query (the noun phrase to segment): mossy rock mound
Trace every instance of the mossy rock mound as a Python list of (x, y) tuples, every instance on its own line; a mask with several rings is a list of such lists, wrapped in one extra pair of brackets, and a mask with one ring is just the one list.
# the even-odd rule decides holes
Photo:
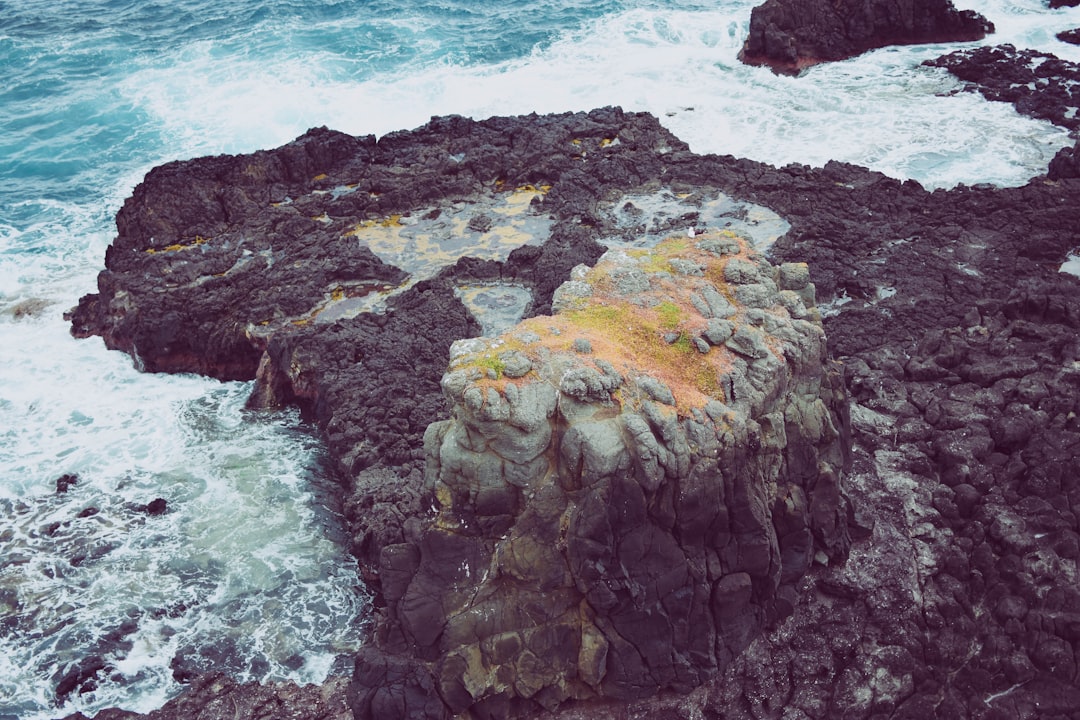
[[(551, 709), (570, 699), (646, 697), (664, 689), (689, 691), (729, 664), (764, 627), (790, 612), (796, 599), (795, 584), (813, 562), (841, 561), (848, 549), (842, 481), (846, 452), (845, 401), (837, 368), (829, 360), (805, 265), (772, 266), (741, 239), (725, 232), (666, 239), (650, 249), (610, 249), (593, 268), (579, 267), (554, 296), (555, 315), (530, 318), (500, 337), (458, 341), (442, 383), (454, 417), (431, 425), (425, 435), (426, 480), (437, 502), (437, 515), (415, 542), (385, 548), (382, 576), (388, 611), (384, 650), (412, 654), (426, 669), (450, 713), (509, 716), (535, 705)], [(376, 707), (386, 688), (358, 688), (359, 708)]]

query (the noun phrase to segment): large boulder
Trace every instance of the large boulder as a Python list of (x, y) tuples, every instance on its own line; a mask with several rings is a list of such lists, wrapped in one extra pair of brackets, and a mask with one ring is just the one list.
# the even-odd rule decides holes
[(535, 317), (497, 338), (458, 341), (442, 383), (453, 418), (430, 425), (425, 436), (426, 480), (437, 502), (437, 514), (411, 542), (383, 547), (380, 573), (388, 614), (378, 637), (387, 654), (410, 657), (422, 671), (387, 673), (396, 663), (370, 652), (359, 660), (354, 692), (360, 717), (404, 718), (429, 712), (379, 699), (417, 697), (420, 680), (437, 690), (449, 713), (509, 718), (538, 705), (551, 710), (568, 699), (639, 699), (669, 688), (687, 693), (730, 663), (762, 629), (789, 615), (797, 597), (796, 584), (812, 564), (842, 563), (848, 547), (846, 502), (841, 488), (847, 449), (845, 401), (840, 368), (829, 360), (805, 265), (772, 266), (731, 233), (710, 233), (686, 239), (672, 238), (651, 249), (610, 250), (591, 271), (583, 266), (554, 296), (557, 315)]
[(779, 71), (793, 72), (820, 62), (847, 59), (872, 49), (890, 45), (979, 40), (994, 31), (993, 23), (971, 10), (958, 11), (949, 0), (840, 0), (836, 2), (824, 0), (767, 0), (752, 11), (749, 32), (740, 57), (747, 64), (768, 65)]

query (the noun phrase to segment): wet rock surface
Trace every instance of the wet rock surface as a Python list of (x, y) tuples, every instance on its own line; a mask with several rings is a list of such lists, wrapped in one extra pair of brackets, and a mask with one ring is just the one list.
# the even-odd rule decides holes
[[(168, 702), (161, 708), (145, 715), (114, 709), (103, 710), (93, 717), (97, 720), (127, 720), (137, 718), (152, 720), (220, 720), (224, 718), (240, 718), (286, 720), (349, 720), (353, 717), (346, 700), (347, 682), (345, 678), (330, 678), (320, 686), (299, 686), (289, 683), (273, 683), (262, 685), (255, 683), (241, 684), (221, 675), (211, 674), (197, 677), (184, 694)], [(68, 720), (89, 720), (81, 713), (75, 713)]]
[(1070, 30), (1061, 32), (1055, 36), (1061, 41), (1076, 45), (1080, 45), (1080, 28)]
[(1010, 44), (954, 52), (923, 64), (944, 68), (957, 77), (971, 84), (969, 89), (976, 90), (989, 100), (1009, 102), (1022, 114), (1046, 120), (1075, 132), (1080, 128), (1080, 66), (1050, 54), (1028, 49), (1018, 49)]
[(747, 64), (768, 65), (779, 71), (794, 72), (813, 64), (850, 58), (872, 49), (891, 45), (978, 40), (993, 32), (993, 24), (980, 15), (970, 10), (958, 11), (949, 0), (906, 0), (899, 2), (880, 0), (841, 0), (837, 2), (825, 2), (821, 0), (767, 0), (752, 11), (749, 32), (740, 57)]
[[(965, 187), (934, 192), (849, 165), (771, 167), (730, 157), (694, 155), (649, 117), (608, 110), (588, 115), (499, 119), (478, 123), (452, 117), (386, 140), (387, 176), (467, 150), (480, 139), (490, 174), (472, 177), (551, 185), (540, 203), (557, 219), (545, 244), (523, 248), (504, 261), (464, 261), (399, 296), (402, 307), (437, 307), (464, 336), (480, 332), (454, 305), (450, 280), (514, 278), (534, 288), (534, 312), (548, 311), (555, 289), (603, 252), (593, 239), (623, 234), (610, 207), (628, 193), (725, 194), (769, 208), (791, 225), (770, 251), (772, 265), (806, 263), (831, 351), (843, 361), (853, 429), (852, 472), (847, 476), (849, 557), (843, 565), (813, 566), (793, 584), (790, 616), (770, 626), (710, 682), (637, 700), (585, 700), (529, 713), (537, 717), (853, 717), (1068, 718), (1080, 703), (1077, 672), (1080, 543), (1074, 463), (1080, 452), (1080, 280), (1058, 268), (1080, 245), (1080, 180), (1061, 170), (1017, 188)], [(409, 365), (398, 354), (379, 359), (383, 326), (398, 335), (433, 333), (430, 318), (388, 310), (386, 315), (291, 327), (267, 340), (291, 366), (268, 365), (260, 374), (260, 403), (298, 401), (319, 417), (343, 473), (356, 550), (365, 576), (381, 589), (384, 634), (359, 657), (351, 703), (407, 717), (442, 717), (449, 703), (465, 702), (459, 688), (441, 686), (426, 665), (383, 652), (406, 638), (391, 613), (419, 571), (453, 588), (460, 567), (440, 567), (438, 557), (470, 555), (480, 567), (488, 552), (475, 535), (423, 546), (438, 518), (423, 478), (420, 436), (431, 421), (450, 415), (439, 381), (450, 360), (451, 331), (442, 334), (412, 371), (415, 413), (407, 426), (386, 421), (375, 440), (366, 438), (371, 405), (336, 411), (351, 385), (320, 364)], [(111, 307), (108, 322), (79, 321), (76, 330), (122, 327), (126, 278), (109, 263), (102, 296), (85, 301), (82, 319), (95, 307)], [(429, 207), (441, 197), (438, 188), (409, 184), (414, 198), (386, 184), (376, 199), (388, 208)], [(714, 351), (730, 340), (751, 358), (756, 343), (715, 321), (698, 336)], [(496, 517), (518, 509), (505, 493), (478, 493), (472, 501)], [(496, 699), (473, 710), (478, 717), (495, 717), (520, 710)], [(406, 411), (404, 385), (396, 385), (397, 405), (379, 397), (373, 383), (367, 400)], [(355, 689), (381, 684), (398, 688), (375, 699)], [(288, 375), (294, 360), (308, 370), (296, 377), (323, 378), (307, 386)], [(635, 688), (656, 688), (650, 665), (644, 665)], [(582, 377), (580, 393), (603, 389), (603, 379)], [(723, 321), (721, 304), (701, 294), (701, 305)], [(518, 358), (509, 358), (503, 373), (531, 372)], [(625, 672), (619, 653), (609, 651), (603, 665)], [(673, 226), (699, 224), (691, 213), (667, 220)], [(582, 357), (596, 356), (598, 342), (574, 347)], [(201, 184), (192, 182), (174, 192), (199, 195)], [(181, 311), (165, 304), (140, 318)], [(549, 646), (564, 647), (555, 622)], [(338, 136), (314, 132), (302, 145)], [(641, 279), (625, 272), (620, 281), (630, 288)], [(555, 298), (585, 297), (583, 286)], [(254, 376), (258, 356), (245, 365), (245, 377)], [(663, 390), (655, 386), (651, 402), (663, 404)], [(195, 249), (164, 254), (180, 261)], [(172, 298), (149, 289), (142, 298)], [(487, 652), (514, 651), (514, 642)]]

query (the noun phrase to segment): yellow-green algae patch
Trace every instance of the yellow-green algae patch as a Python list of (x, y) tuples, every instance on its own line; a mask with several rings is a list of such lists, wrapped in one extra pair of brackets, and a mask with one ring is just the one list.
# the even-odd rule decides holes
[[(725, 266), (733, 259), (749, 260), (754, 252), (747, 241), (725, 232), (712, 232), (692, 238), (669, 238), (647, 251), (619, 252), (613, 260), (606, 256), (580, 278), (591, 287), (592, 293), (554, 315), (529, 318), (508, 332), (486, 343), (483, 349), (456, 357), (449, 370), (476, 369), (480, 384), (503, 390), (506, 384), (534, 381), (536, 374), (510, 379), (503, 375), (506, 353), (521, 352), (538, 368), (555, 366), (557, 356), (572, 356), (575, 363), (603, 371), (598, 363), (607, 363), (625, 377), (649, 376), (667, 385), (674, 395), (679, 413), (684, 415), (714, 399), (726, 402), (721, 379), (732, 371), (735, 355), (726, 347), (712, 347), (703, 353), (695, 342), (709, 322), (689, 298), (708, 283), (729, 298), (731, 293), (723, 279)], [(649, 287), (629, 294), (618, 289), (617, 273), (636, 268), (648, 277)], [(670, 270), (673, 260), (701, 265), (701, 275), (674, 275)], [(701, 246), (720, 240), (733, 241), (732, 253), (720, 254)], [(785, 362), (780, 344), (767, 338), (766, 345), (777, 360)], [(745, 322), (745, 309), (736, 304), (732, 321), (736, 327)], [(617, 392), (610, 399), (621, 404), (629, 400), (625, 392)]]
[(148, 254), (154, 254), (176, 252), (192, 249), (207, 243), (208, 239), (198, 234), (193, 240), (169, 245), (163, 248), (148, 248), (144, 251)]
[(549, 238), (552, 221), (550, 217), (534, 209), (533, 201), (544, 196), (551, 186), (525, 185), (509, 191), (498, 192), (471, 202), (457, 203), (449, 207), (427, 208), (411, 214), (397, 214), (358, 223), (345, 233), (345, 237), (354, 237), (384, 261), (408, 272), (414, 280), (433, 276), (442, 268), (466, 256), (482, 259), (503, 260), (516, 248), (528, 244), (541, 244)]

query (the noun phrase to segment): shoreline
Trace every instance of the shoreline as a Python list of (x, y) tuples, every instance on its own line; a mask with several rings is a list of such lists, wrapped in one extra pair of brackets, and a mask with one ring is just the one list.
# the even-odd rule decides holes
[[(735, 158), (695, 156), (668, 139), (668, 148), (654, 164), (608, 163), (635, 180), (608, 180), (613, 187), (639, 187), (652, 181), (687, 189), (712, 188), (773, 209), (793, 225), (774, 250), (782, 260), (808, 263), (820, 297), (853, 299), (825, 322), (834, 353), (847, 357), (854, 374), (847, 382), (855, 404), (856, 465), (849, 491), (862, 504), (852, 520), (857, 545), (880, 542), (879, 523), (911, 533), (914, 518), (937, 527), (923, 544), (937, 551), (962, 537), (970, 540), (972, 553), (991, 541), (991, 555), (1050, 550), (1067, 563), (1077, 528), (1065, 515), (1048, 525), (1044, 504), (1030, 503), (1021, 510), (1021, 529), (996, 530), (989, 510), (1025, 497), (1044, 498), (1054, 488), (1026, 487), (1007, 463), (1035, 445), (1047, 456), (1033, 467), (1046, 468), (1058, 460), (1034, 428), (1041, 425), (1055, 442), (1075, 436), (1077, 428), (1062, 404), (1072, 400), (1067, 363), (1060, 378), (1051, 366), (1072, 351), (1059, 336), (1076, 339), (1075, 301), (1069, 298), (1070, 279), (1055, 275), (1054, 265), (1079, 244), (1072, 177), (1036, 178), (1021, 188), (966, 187), (928, 193), (913, 182), (902, 183), (854, 166), (831, 163), (821, 168), (793, 166), (778, 169)], [(904, 573), (880, 576), (828, 568), (810, 578), (811, 592), (794, 608), (803, 621), (854, 605), (866, 638), (895, 640), (871, 609), (876, 583), (884, 578), (896, 589), (927, 581), (920, 591), (943, 617), (956, 621), (938, 600), (948, 583)], [(734, 688), (794, 652), (778, 640), (789, 628), (761, 638), (722, 676), (687, 698), (661, 699), (649, 708), (680, 706), (696, 697), (700, 707), (753, 705)], [(887, 664), (900, 690), (874, 700), (894, 708), (933, 696), (966, 705), (964, 691), (946, 692), (928, 668), (947, 666), (952, 657), (920, 658), (902, 636)], [(563, 191), (558, 188), (546, 198), (589, 231), (552, 230), (567, 245), (554, 253), (563, 272), (598, 250), (589, 243), (607, 223), (597, 210), (606, 187)], [(523, 255), (504, 262), (459, 262), (419, 291), (438, 298), (436, 306), (412, 305), (423, 312), (445, 312), (453, 303), (445, 298), (451, 280), (500, 277), (529, 277), (541, 309), (557, 285), (554, 277), (529, 276)], [(352, 499), (351, 521), (372, 523), (354, 534), (354, 551), (370, 565), (390, 540), (404, 539), (409, 530), (371, 520), (367, 512), (378, 505), (387, 514), (401, 503), (421, 508), (423, 496), (380, 498), (381, 487), (373, 485)], [(1072, 697), (1050, 661), (1035, 659), (1030, 668), (997, 669), (1009, 687), (991, 679), (986, 691), (994, 701), (1031, 702), (1030, 691)], [(447, 117), (415, 131), (394, 134), (394, 151), (406, 150), (412, 137), (439, 148), (438, 133), (453, 134), (488, 123), (500, 131), (530, 120), (499, 118), (478, 122)], [(992, 632), (1039, 609), (998, 611), (988, 587), (969, 606), (985, 605)], [(884, 603), (903, 618), (901, 634), (926, 632), (908, 600), (897, 595)], [(888, 567), (906, 552), (928, 552), (910, 539), (893, 550), (866, 550), (863, 556)], [(403, 474), (352, 456), (347, 473), (372, 480)], [(304, 399), (293, 378), (275, 381), (318, 416), (322, 394)], [(413, 485), (422, 480), (415, 453), (405, 453), (399, 466)], [(917, 518), (896, 515), (890, 504), (910, 505), (912, 498), (931, 509)], [(949, 576), (986, 572), (948, 554)], [(612, 127), (604, 127), (595, 140), (592, 158), (610, 150)], [(840, 667), (836, 649), (819, 648), (815, 657), (824, 667)], [(962, 416), (986, 431), (965, 435), (955, 425)], [(667, 133), (637, 116), (643, 126), (635, 134), (662, 137)], [(963, 461), (967, 457), (989, 464), (990, 480)], [(1030, 606), (1031, 592), (1020, 578), (1015, 596)], [(854, 654), (865, 665), (873, 655), (869, 644)], [(522, 179), (548, 179), (521, 165)], [(1053, 401), (1031, 386), (1040, 384), (1060, 396)], [(971, 527), (983, 527), (990, 540), (971, 537)], [(1013, 424), (995, 425), (989, 407)], [(376, 342), (380, 328), (367, 328), (365, 341)], [(281, 346), (281, 358), (304, 346), (303, 338), (295, 347)], [(1021, 361), (1030, 353), (1043, 353), (1034, 366)], [(819, 641), (825, 631), (797, 625)], [(409, 199), (378, 200), (381, 209)], [(318, 417), (327, 433), (334, 419)], [(1036, 414), (1011, 408), (1018, 401)], [(1025, 642), (1004, 629), (1012, 644)], [(471, 331), (467, 316), (459, 315), (463, 327)], [(181, 249), (203, 245), (179, 242)], [(1041, 658), (1038, 646), (1026, 651)]]

